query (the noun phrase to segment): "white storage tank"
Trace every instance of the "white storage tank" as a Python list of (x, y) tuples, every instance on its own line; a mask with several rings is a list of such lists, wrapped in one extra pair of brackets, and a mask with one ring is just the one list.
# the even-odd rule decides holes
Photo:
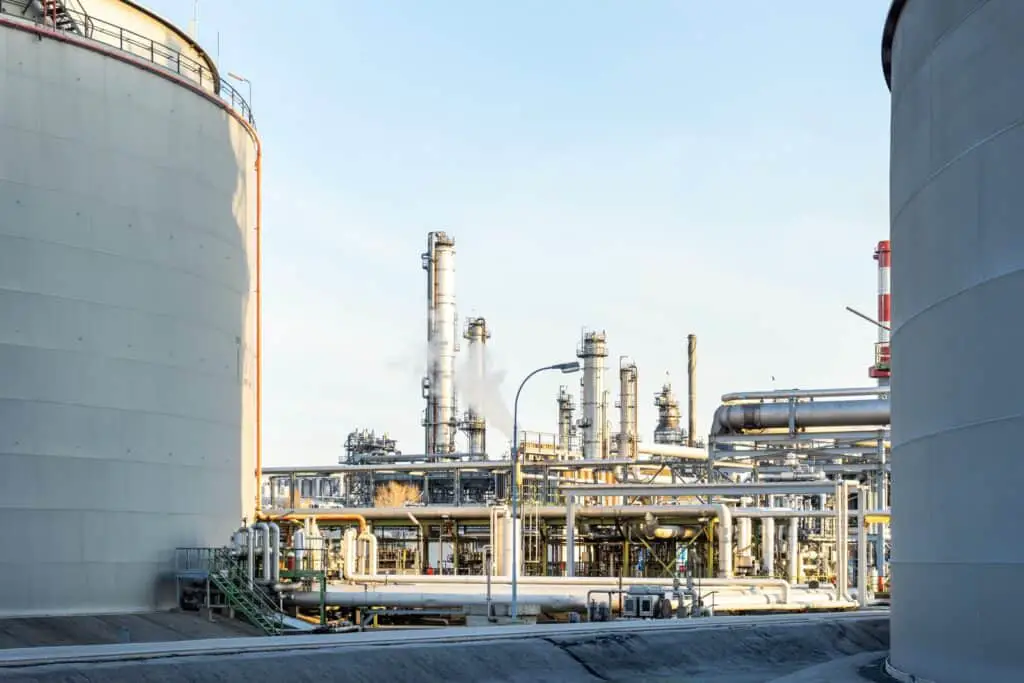
[(885, 30), (883, 61), (891, 92), (891, 242), (898, 260), (893, 271), (892, 405), (893, 549), (892, 666), (919, 679), (949, 683), (1024, 680), (1024, 657), (1019, 619), (1024, 610), (1024, 545), (1019, 538), (1020, 486), (1024, 479), (1024, 319), (1020, 307), (1024, 297), (1024, 41), (1024, 3), (1020, 0), (901, 0), (893, 3)]
[(256, 338), (257, 143), (246, 105), (223, 84), (212, 61), (183, 32), (131, 2), (116, 0), (65, 0), (47, 18), (39, 15), (39, 2), (0, 0), (0, 573), (0, 616), (138, 611), (167, 606), (173, 599), (173, 582), (167, 583), (175, 547), (223, 545), (245, 516), (252, 519), (256, 493)]

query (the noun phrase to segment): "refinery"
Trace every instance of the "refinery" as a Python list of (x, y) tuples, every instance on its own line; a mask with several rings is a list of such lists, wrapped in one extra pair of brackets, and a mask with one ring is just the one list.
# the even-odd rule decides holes
[[(262, 149), (252, 109), (193, 36), (129, 0), (0, 0), (0, 132), (25, 162), (0, 166), (0, 459), (5, 485), (0, 528), (10, 551), (0, 555), (0, 627), (4, 620), (175, 612), (203, 623), (238, 623), (252, 636), (289, 636), (291, 643), (361, 643), (368, 632), (401, 640), (409, 630), (470, 639), (531, 638), (530, 633), (616, 634), (697, 631), (727, 615), (754, 629), (780, 624), (855, 630), (883, 615), (887, 651), (890, 603), (894, 649), (883, 667), (896, 680), (1016, 680), (1024, 666), (1006, 622), (1019, 604), (1020, 551), (1005, 528), (1012, 520), (1020, 346), (1012, 320), (997, 341), (984, 319), (1004, 319), (1022, 269), (1008, 177), (1024, 158), (1005, 153), (1020, 115), (1015, 94), (975, 96), (968, 86), (1022, 63), (1021, 50), (991, 27), (1007, 22), (1024, 31), (1015, 0), (963, 2), (894, 0), (885, 26), (881, 61), (892, 93), (892, 238), (863, 245), (877, 269), (877, 311), (857, 314), (878, 331), (861, 386), (737, 389), (723, 395), (708, 425), (697, 420), (698, 333), (676, 340), (684, 385), (663, 378), (677, 367), (640, 367), (599, 323), (572, 339), (549, 339), (552, 363), (527, 374), (508, 397), (493, 379), (489, 343), (503, 334), (500, 316), (460, 316), (455, 234), (435, 229), (394, 258), (422, 267), (426, 325), (420, 415), (394, 415), (392, 424), (340, 426), (337, 464), (267, 465), (263, 450)], [(544, 424), (521, 424), (518, 392), (538, 373), (561, 377)], [(45, 99), (68, 111), (87, 98), (97, 115), (75, 119), (7, 104)], [(401, 443), (391, 434), (418, 422), (423, 443)], [(497, 408), (510, 412), (511, 434), (495, 428)], [(132, 123), (143, 117), (167, 134), (144, 134)], [(960, 73), (948, 81), (921, 75), (922, 69)], [(990, 656), (992, 676), (974, 677), (980, 660)], [(654, 407), (657, 421), (641, 424), (639, 407)]]

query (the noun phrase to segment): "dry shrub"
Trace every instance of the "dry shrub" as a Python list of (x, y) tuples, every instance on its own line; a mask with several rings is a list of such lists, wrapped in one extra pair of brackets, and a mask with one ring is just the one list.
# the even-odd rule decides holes
[(415, 502), (420, 499), (420, 491), (418, 487), (409, 484), (392, 481), (385, 484), (380, 485), (376, 487), (374, 503), (376, 507), (400, 507), (408, 503)]

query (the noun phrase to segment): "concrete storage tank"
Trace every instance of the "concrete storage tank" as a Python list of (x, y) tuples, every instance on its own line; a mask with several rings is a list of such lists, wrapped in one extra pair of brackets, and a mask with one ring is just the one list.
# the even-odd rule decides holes
[(882, 59), (892, 94), (891, 200), (892, 247), (900, 262), (894, 272), (892, 416), (893, 538), (892, 667), (925, 679), (947, 683), (1024, 680), (1024, 657), (1018, 620), (1024, 609), (1024, 545), (1018, 537), (1020, 484), (1024, 479), (1024, 362), (1024, 324), (1019, 303), (1024, 299), (1024, 89), (1020, 86), (1024, 65), (1024, 3), (1019, 0), (905, 0), (894, 2), (885, 28)]
[(144, 610), (168, 604), (168, 594), (159, 578), (169, 570), (175, 546), (219, 545), (254, 507), (257, 446), (257, 328), (258, 145), (245, 104), (220, 80), (213, 62), (179, 30), (131, 2), (112, 0), (70, 0), (44, 18), (40, 3), (0, 1), (0, 297), (0, 615), (63, 614)]

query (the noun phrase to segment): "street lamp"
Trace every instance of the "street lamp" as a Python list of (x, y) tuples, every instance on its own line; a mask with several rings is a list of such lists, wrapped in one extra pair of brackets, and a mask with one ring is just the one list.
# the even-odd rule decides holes
[(566, 374), (578, 372), (581, 366), (577, 360), (538, 368), (527, 375), (522, 381), (515, 395), (514, 406), (513, 433), (511, 459), (512, 470), (511, 485), (512, 549), (511, 587), (512, 597), (510, 616), (513, 622), (517, 620), (518, 594), (518, 553), (521, 536), (521, 530), (518, 525), (518, 402), (524, 386), (532, 377), (542, 372), (556, 370)]
[(250, 124), (253, 120), (252, 109), (252, 84), (250, 80), (242, 76), (236, 74), (232, 72), (228, 72), (229, 77), (237, 81), (245, 83), (247, 86), (248, 95), (246, 103), (248, 110)]

